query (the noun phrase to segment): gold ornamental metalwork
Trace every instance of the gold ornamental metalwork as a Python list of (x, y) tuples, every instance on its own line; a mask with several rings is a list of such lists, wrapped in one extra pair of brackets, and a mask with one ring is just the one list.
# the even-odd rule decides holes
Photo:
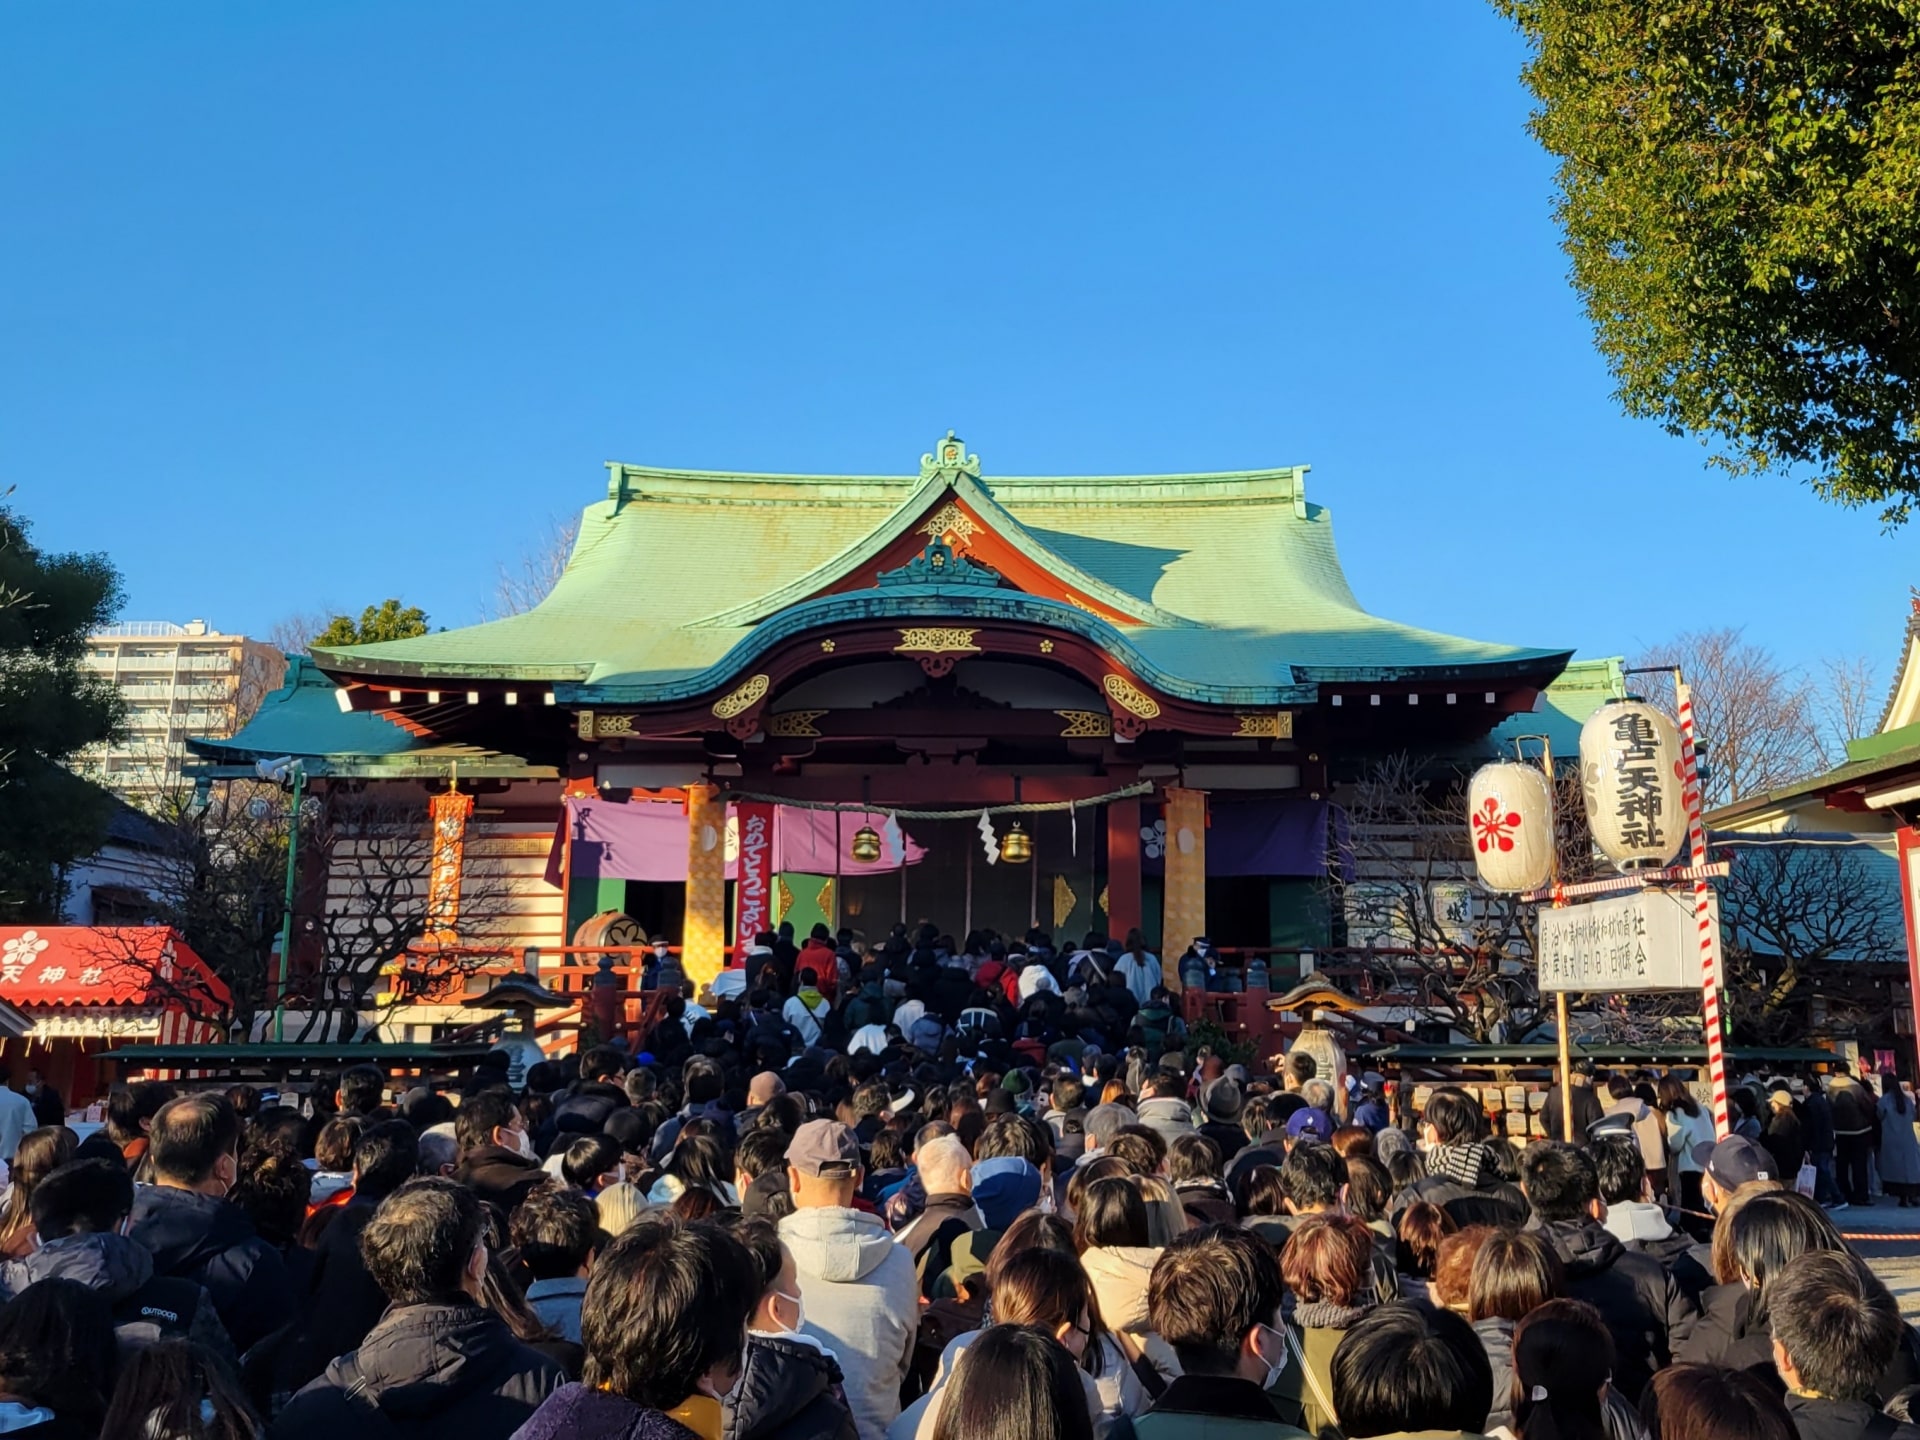
[(1111, 718), (1105, 713), (1079, 710), (1055, 710), (1066, 723), (1058, 738), (1106, 738), (1112, 734)]
[(612, 714), (590, 711), (581, 711), (577, 718), (577, 732), (580, 739), (587, 740), (631, 735), (635, 733), (635, 716), (628, 714)]
[(1293, 737), (1293, 712), (1284, 710), (1270, 713), (1237, 713), (1238, 727), (1234, 733), (1236, 738), (1271, 738), (1286, 739)]
[(819, 738), (821, 733), (814, 723), (829, 712), (823, 709), (782, 712), (766, 716), (763, 727), (769, 736), (777, 738)]
[(979, 653), (981, 648), (973, 643), (978, 628), (911, 627), (900, 630), (901, 640), (894, 653), (911, 654)]
[(963, 548), (977, 531), (976, 522), (955, 502), (949, 501), (920, 526), (916, 533), (928, 535), (938, 542), (950, 534), (956, 537)]
[(1160, 715), (1162, 709), (1157, 702), (1124, 676), (1110, 672), (1104, 677), (1103, 686), (1106, 693), (1114, 703), (1131, 714), (1142, 719), (1153, 719)]
[(870, 825), (862, 825), (854, 834), (851, 841), (851, 856), (854, 861), (861, 863), (871, 863), (880, 859), (882, 852), (881, 836)]
[(711, 712), (717, 718), (730, 719), (743, 713), (761, 700), (767, 693), (770, 687), (770, 678), (764, 674), (755, 674), (732, 692), (712, 705)]

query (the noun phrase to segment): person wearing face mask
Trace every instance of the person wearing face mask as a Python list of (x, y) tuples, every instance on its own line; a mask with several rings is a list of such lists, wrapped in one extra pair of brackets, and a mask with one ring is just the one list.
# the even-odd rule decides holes
[(792, 1255), (781, 1243), (776, 1225), (763, 1217), (743, 1220), (731, 1228), (753, 1261), (762, 1292), (749, 1326), (741, 1379), (723, 1405), (723, 1440), (856, 1440), (857, 1433), (842, 1390), (843, 1374), (832, 1350), (804, 1330), (805, 1312)]
[(389, 1299), (387, 1311), (356, 1349), (333, 1360), (322, 1375), (295, 1395), (269, 1431), (270, 1440), (332, 1440), (371, 1433), (414, 1440), (467, 1440), (510, 1435), (531, 1419), (543, 1402), (565, 1384), (566, 1374), (554, 1361), (515, 1338), (505, 1321), (480, 1303), (488, 1262), (485, 1211), (470, 1192), (448, 1180), (429, 1178), (408, 1182), (382, 1202), (361, 1239), (368, 1270)]
[(761, 1291), (759, 1270), (741, 1242), (715, 1225), (639, 1224), (607, 1248), (589, 1283), (581, 1320), (586, 1357), (583, 1381), (560, 1387), (513, 1436), (517, 1440), (723, 1440), (725, 1403), (741, 1391), (748, 1323), (757, 1315)]
[(505, 1217), (548, 1177), (540, 1166), (523, 1117), (511, 1093), (503, 1088), (486, 1090), (466, 1100), (455, 1115), (460, 1157), (452, 1178), (473, 1191), (478, 1198), (496, 1207)]
[(1149, 1315), (1154, 1331), (1171, 1346), (1182, 1372), (1132, 1425), (1138, 1440), (1185, 1440), (1205, 1436), (1212, 1440), (1297, 1440), (1308, 1432), (1285, 1424), (1269, 1393), (1290, 1364), (1281, 1313), (1285, 1290), (1272, 1248), (1253, 1234), (1223, 1226), (1210, 1226), (1176, 1237), (1155, 1265), (1149, 1288)]
[(153, 1254), (155, 1274), (197, 1282), (204, 1287), (239, 1353), (295, 1317), (296, 1294), (280, 1254), (257, 1234), (244, 1212), (224, 1198), (237, 1179), (241, 1125), (231, 1103), (222, 1095), (208, 1093), (174, 1098), (154, 1116), (148, 1138), (155, 1183), (140, 1190), (133, 1204), (130, 1236)]

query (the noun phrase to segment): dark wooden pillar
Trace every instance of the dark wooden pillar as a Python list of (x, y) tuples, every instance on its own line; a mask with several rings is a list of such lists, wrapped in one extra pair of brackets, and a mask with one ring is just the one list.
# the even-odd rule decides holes
[(1137, 797), (1110, 802), (1107, 808), (1108, 875), (1108, 929), (1111, 936), (1123, 940), (1128, 930), (1141, 925), (1141, 807)]

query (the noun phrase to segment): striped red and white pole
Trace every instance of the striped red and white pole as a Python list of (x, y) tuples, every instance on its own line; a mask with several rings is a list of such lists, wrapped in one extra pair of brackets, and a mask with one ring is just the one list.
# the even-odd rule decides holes
[[(1709, 881), (1703, 872), (1694, 879), (1694, 909), (1702, 965), (1703, 1018), (1716, 1136), (1723, 1139), (1731, 1133), (1721, 1003), (1723, 975), (1720, 934), (1713, 914)], [(1690, 688), (1676, 669), (1675, 686), (1682, 750), (1683, 801), (1687, 814), (1691, 865), (1698, 872), (1709, 864), (1698, 770), (1694, 720)]]

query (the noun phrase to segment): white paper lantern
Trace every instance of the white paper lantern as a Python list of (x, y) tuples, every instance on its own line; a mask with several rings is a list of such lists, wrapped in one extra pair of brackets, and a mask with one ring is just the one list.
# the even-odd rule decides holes
[(1687, 837), (1687, 819), (1683, 803), (1680, 735), (1674, 724), (1663, 712), (1641, 701), (1619, 701), (1606, 704), (1583, 725), (1579, 743), (1582, 781), (1590, 829), (1599, 848), (1622, 870), (1663, 866), (1674, 861)]
[(1510, 893), (1536, 889), (1545, 884), (1551, 874), (1554, 834), (1551, 793), (1542, 770), (1516, 761), (1484, 765), (1472, 776), (1468, 789), (1468, 825), (1473, 857), (1482, 883), (1493, 891)]

